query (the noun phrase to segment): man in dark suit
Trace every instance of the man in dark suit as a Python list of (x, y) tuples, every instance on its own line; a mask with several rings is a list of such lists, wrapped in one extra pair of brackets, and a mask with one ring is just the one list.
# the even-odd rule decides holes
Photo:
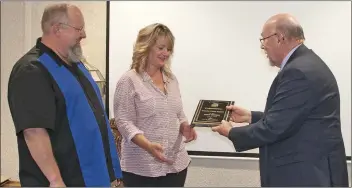
[(270, 18), (264, 25), (262, 34), (261, 47), (266, 53), (271, 65), (279, 67), (280, 71), (274, 80), (268, 94), (266, 105), (264, 112), (250, 111), (237, 106), (227, 106), (231, 112), (231, 121), (238, 123), (248, 122), (249, 126), (232, 126), (230, 122), (223, 121), (220, 125), (211, 129), (229, 138), (238, 152), (260, 147), (260, 165), (261, 185), (266, 187), (277, 186), (304, 186), (308, 187), (319, 186), (329, 187), (333, 186), (348, 187), (348, 178), (345, 149), (341, 131), (340, 112), (340, 97), (337, 83), (334, 76), (322, 59), (303, 44), (304, 34), (302, 27), (293, 17), (287, 14), (279, 14)]

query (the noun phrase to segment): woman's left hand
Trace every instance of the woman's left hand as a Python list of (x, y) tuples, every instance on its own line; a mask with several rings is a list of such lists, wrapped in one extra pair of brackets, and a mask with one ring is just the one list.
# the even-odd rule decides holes
[(182, 135), (186, 138), (185, 143), (187, 143), (191, 141), (196, 140), (197, 136), (196, 131), (192, 128), (191, 128), (189, 124), (185, 122), (186, 123), (182, 123), (180, 127), (180, 131)]

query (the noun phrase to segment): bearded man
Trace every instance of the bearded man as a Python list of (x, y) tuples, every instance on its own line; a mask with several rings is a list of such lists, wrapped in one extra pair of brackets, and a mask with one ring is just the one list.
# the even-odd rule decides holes
[(19, 160), (19, 175), (21, 186), (26, 187), (32, 186), (39, 187), (61, 187), (65, 186), (84, 187), (110, 187), (112, 182), (116, 184), (121, 177), (120, 164), (113, 138), (98, 87), (87, 70), (81, 62), (83, 58), (80, 41), (86, 37), (84, 26), (84, 18), (78, 7), (67, 4), (56, 4), (47, 7), (44, 11), (41, 23), (43, 34), (32, 49), (17, 61), (12, 70), (8, 85), (8, 101), (15, 127), (18, 142)]

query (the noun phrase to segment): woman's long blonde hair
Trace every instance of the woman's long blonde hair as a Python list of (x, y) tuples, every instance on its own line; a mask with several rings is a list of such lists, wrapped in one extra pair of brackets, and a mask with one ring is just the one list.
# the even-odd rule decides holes
[(146, 64), (150, 50), (155, 44), (158, 38), (162, 36), (167, 38), (169, 41), (170, 57), (163, 67), (162, 70), (165, 74), (167, 76), (170, 78), (172, 77), (171, 66), (171, 58), (173, 54), (174, 50), (174, 43), (175, 39), (172, 33), (168, 27), (162, 24), (158, 23), (154, 23), (143, 28), (139, 31), (136, 41), (134, 45), (131, 69), (135, 69), (136, 72), (140, 74), (144, 71), (145, 71), (146, 65)]

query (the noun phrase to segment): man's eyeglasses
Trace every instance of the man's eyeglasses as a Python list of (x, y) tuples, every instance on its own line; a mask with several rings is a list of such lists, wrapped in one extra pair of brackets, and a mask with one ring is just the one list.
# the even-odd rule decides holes
[(259, 39), (262, 45), (263, 45), (264, 41), (265, 40), (273, 36), (277, 35), (277, 33), (275, 33), (270, 35), (266, 37), (264, 37)]
[(64, 23), (60, 23), (60, 24), (70, 27), (74, 29), (78, 32), (79, 32), (83, 31), (84, 27), (78, 28), (68, 24)]

